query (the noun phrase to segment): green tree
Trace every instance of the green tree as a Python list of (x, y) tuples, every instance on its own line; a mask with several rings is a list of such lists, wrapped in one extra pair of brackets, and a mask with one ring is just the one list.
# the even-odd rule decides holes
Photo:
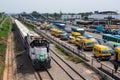
[(39, 14), (39, 12), (35, 11), (33, 11), (32, 14)]
[(25, 11), (21, 13), (23, 14), (28, 14), (25, 12)]
[(2, 17), (2, 13), (0, 13), (0, 19)]

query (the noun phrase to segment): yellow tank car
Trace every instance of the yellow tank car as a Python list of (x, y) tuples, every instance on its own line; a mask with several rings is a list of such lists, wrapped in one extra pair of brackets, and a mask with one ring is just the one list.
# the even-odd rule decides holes
[(48, 24), (46, 24), (46, 29), (49, 30), (50, 30), (50, 25)]
[(80, 33), (78, 32), (72, 32), (72, 36), (76, 38), (76, 37), (80, 36)]
[(74, 43), (75, 41), (75, 37), (71, 36), (68, 37), (68, 42), (70, 43)]
[(76, 38), (83, 39), (87, 39), (83, 36), (79, 36)]
[(57, 30), (58, 29), (55, 28), (51, 29), (51, 35), (54, 35)]
[(79, 46), (80, 42), (81, 39), (77, 38), (76, 37), (74, 44), (75, 42), (75, 45)]
[(75, 44), (78, 46), (80, 46), (80, 40), (82, 39), (86, 39), (86, 38), (82, 36), (78, 36), (75, 41)]
[(62, 31), (60, 30), (56, 30), (54, 34), (55, 37), (60, 37), (62, 33)]

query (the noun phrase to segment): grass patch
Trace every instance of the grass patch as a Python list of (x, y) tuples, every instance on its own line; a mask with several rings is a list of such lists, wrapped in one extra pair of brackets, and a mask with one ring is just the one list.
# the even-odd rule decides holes
[(0, 68), (0, 80), (3, 80), (3, 74), (5, 66), (5, 64), (1, 62), (1, 58), (2, 58), (4, 57), (0, 57), (0, 65), (1, 63)]
[(56, 46), (54, 47), (56, 47), (55, 50), (56, 52), (64, 56), (68, 56), (68, 54), (63, 50)]
[(33, 26), (27, 26), (27, 27), (30, 31), (34, 31), (32, 27)]
[(34, 31), (34, 26), (30, 26), (32, 25), (26, 23), (26, 22), (21, 21), (30, 31)]
[(6, 32), (2, 31), (0, 33), (0, 37), (7, 37), (7, 32), (5, 31)]
[(6, 20), (3, 25), (0, 29), (0, 37), (7, 37), (8, 35), (8, 33), (10, 25), (10, 19), (9, 18), (7, 19)]
[(1, 53), (5, 52), (6, 48), (6, 44), (4, 42), (0, 41), (0, 53)]
[(85, 62), (83, 60), (76, 56), (69, 56), (66, 52), (62, 50), (58, 47), (57, 48), (56, 46), (55, 51), (61, 55), (63, 55), (67, 60), (77, 63)]
[(0, 24), (4, 21), (5, 17), (5, 15), (4, 17), (1, 13), (0, 16)]
[(67, 59), (73, 62), (78, 63), (80, 63), (84, 61), (79, 58), (80, 57), (74, 56), (69, 56)]

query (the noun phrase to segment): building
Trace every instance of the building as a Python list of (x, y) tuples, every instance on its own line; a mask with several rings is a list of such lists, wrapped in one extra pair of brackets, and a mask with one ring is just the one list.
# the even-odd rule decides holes
[(73, 15), (62, 15), (61, 18), (63, 20), (70, 20), (81, 19), (81, 15), (75, 15), (77, 14)]
[(119, 23), (120, 23), (120, 14), (116, 13), (118, 12), (112, 11), (107, 11), (101, 12), (95, 11), (95, 13), (88, 16), (89, 20), (95, 21), (94, 22), (94, 24), (98, 24), (96, 25), (102, 24), (115, 25)]
[(106, 11), (102, 12), (97, 12), (96, 14), (96, 12), (93, 14), (88, 16), (89, 19), (100, 20), (110, 20), (108, 19), (115, 20), (120, 20), (120, 14), (116, 13), (118, 12), (112, 11)]

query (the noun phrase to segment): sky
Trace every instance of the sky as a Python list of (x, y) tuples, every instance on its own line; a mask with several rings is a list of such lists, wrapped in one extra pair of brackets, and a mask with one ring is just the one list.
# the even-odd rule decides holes
[(29, 13), (33, 11), (38, 11), (40, 13), (51, 13), (63, 11), (61, 12), (66, 13), (76, 13), (87, 12), (102, 11), (118, 11), (116, 12), (120, 13), (120, 0), (1, 0), (0, 3), (0, 12), (13, 13), (20, 13), (25, 11), (25, 12)]

